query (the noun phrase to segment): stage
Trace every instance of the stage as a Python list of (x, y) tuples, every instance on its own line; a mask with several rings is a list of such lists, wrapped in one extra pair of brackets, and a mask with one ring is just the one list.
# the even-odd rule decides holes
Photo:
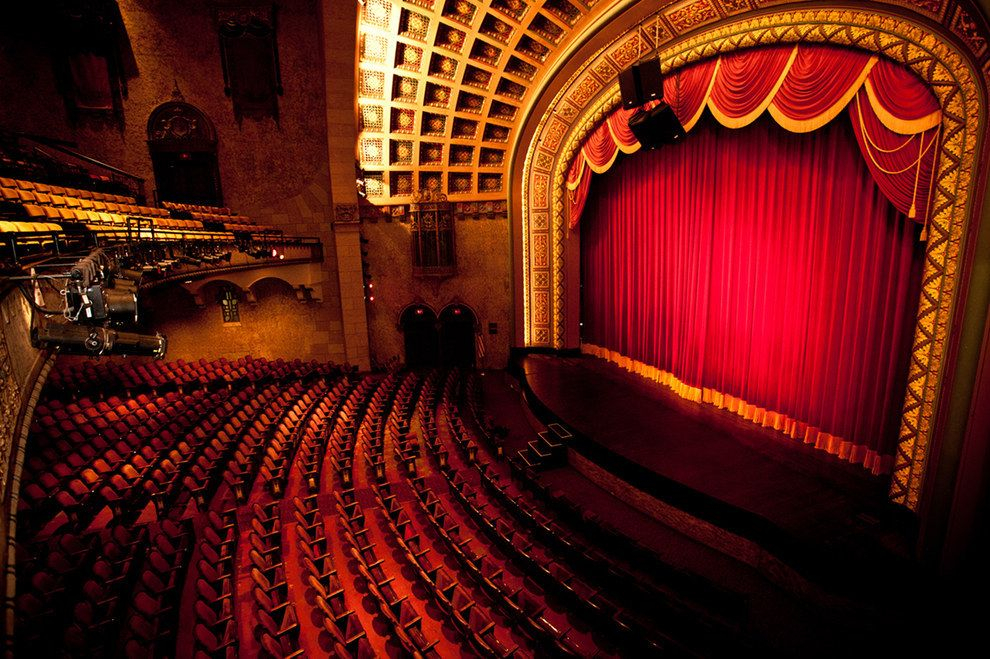
[(682, 400), (664, 387), (598, 358), (581, 355), (530, 354), (519, 357), (515, 364), (531, 409), (545, 422), (559, 421), (574, 432), (572, 463), (591, 464), (670, 507), (757, 546), (809, 581), (855, 590), (878, 581), (893, 583), (914, 567), (911, 557), (914, 534), (912, 516), (886, 500), (887, 478), (871, 476), (865, 469), (842, 461), (771, 430), (761, 428), (713, 406)]

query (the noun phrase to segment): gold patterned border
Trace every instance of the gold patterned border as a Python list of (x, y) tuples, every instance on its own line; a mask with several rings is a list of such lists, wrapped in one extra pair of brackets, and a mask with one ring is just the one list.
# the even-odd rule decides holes
[(10, 459), (15, 429), (19, 415), (22, 399), (20, 385), (14, 375), (7, 343), (6, 336), (0, 333), (0, 493), (6, 492), (6, 488), (8, 475), (7, 470), (10, 466)]
[[(980, 121), (982, 93), (972, 61), (979, 59), (962, 54), (951, 41), (910, 17), (852, 10), (808, 9), (776, 12), (755, 18), (731, 20), (658, 52), (665, 73), (719, 53), (771, 43), (828, 43), (875, 52), (908, 66), (930, 85), (943, 107), (943, 132), (925, 263), (904, 408), (890, 494), (892, 500), (917, 511), (942, 375), (950, 319), (958, 286), (959, 259), (971, 209), (975, 154), (983, 131)], [(563, 347), (565, 330), (564, 303), (564, 182), (567, 166), (590, 129), (619, 103), (618, 86), (613, 80), (571, 125), (558, 153), (552, 183), (551, 220), (549, 229), (552, 270), (549, 287), (552, 294), (550, 324), (526, 335), (533, 342), (539, 334), (555, 347)], [(531, 227), (525, 222), (535, 196), (525, 167), (523, 199), (524, 240)], [(562, 91), (542, 119), (547, 119), (562, 96)], [(531, 258), (524, 264), (531, 270)]]

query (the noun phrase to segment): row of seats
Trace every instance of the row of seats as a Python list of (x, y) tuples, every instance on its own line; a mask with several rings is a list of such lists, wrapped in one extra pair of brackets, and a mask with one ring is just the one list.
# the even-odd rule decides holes
[[(573, 656), (586, 656), (606, 651), (597, 647), (595, 639), (571, 627), (567, 616), (568, 610), (559, 608), (536, 583), (517, 576), (518, 567), (499, 556), (512, 555), (484, 536), (467, 535), (473, 521), (464, 515), (458, 502), (451, 498), (444, 482), (434, 480), (433, 488), (423, 476), (410, 479), (416, 494), (416, 502), (457, 561), (497, 609), (515, 623), (516, 627), (529, 637), (546, 653)], [(436, 398), (436, 380), (429, 382), (417, 410), (423, 434), (431, 455), (438, 457), (443, 454), (438, 442), (430, 439), (437, 436), (434, 413)], [(485, 638), (480, 639), (495, 648), (503, 646), (497, 637)], [(441, 470), (451, 469), (447, 461), (440, 459)]]
[(219, 513), (211, 509), (207, 511), (200, 535), (198, 546), (198, 559), (194, 567), (195, 589), (192, 599), (195, 614), (194, 633), (194, 647), (190, 655), (198, 657), (227, 657), (232, 659), (237, 657), (237, 638), (236, 615), (233, 598), (236, 585), (234, 580), (238, 538), (236, 509), (231, 508)]
[(220, 223), (229, 230), (236, 231), (266, 231), (271, 229), (257, 225), (245, 216), (233, 214), (223, 214), (200, 212), (193, 212), (189, 214), (196, 220), (202, 222), (207, 222)]
[[(416, 530), (413, 520), (394, 492), (390, 482), (372, 482), (377, 502), (385, 517), (393, 535), (405, 551), (407, 562), (414, 566), (420, 581), (430, 592), (434, 601), (476, 652), (486, 656), (532, 656), (529, 652), (514, 643), (508, 630), (494, 623), (495, 612), (487, 595), (483, 595), (476, 584), (472, 585), (450, 573), (444, 563), (444, 554), (437, 545)], [(387, 427), (393, 439), (393, 450), (400, 473), (404, 474), (409, 483), (421, 483), (416, 476), (415, 461), (419, 455), (418, 444), (413, 433), (409, 432), (409, 419), (422, 381), (410, 377), (399, 389)], [(469, 539), (460, 538), (457, 531), (436, 522), (436, 530), (446, 541), (454, 553), (467, 556)], [(473, 556), (480, 562), (486, 559)], [(477, 564), (469, 559), (468, 564)]]
[(181, 359), (171, 362), (155, 360), (141, 361), (132, 360), (59, 362), (50, 374), (43, 395), (56, 407), (60, 404), (54, 401), (70, 397), (106, 395), (115, 392), (143, 392), (175, 388), (208, 387), (220, 384), (224, 385), (243, 380), (253, 382), (306, 377), (312, 374), (333, 376), (341, 374), (341, 368), (335, 364), (313, 361), (256, 358), (249, 355), (235, 360), (222, 357), (215, 360), (201, 359), (193, 363)]
[(306, 388), (301, 382), (296, 381), (288, 385), (261, 413), (255, 421), (253, 427), (241, 438), (241, 442), (224, 471), (223, 478), (238, 505), (248, 501), (254, 487), (255, 479), (261, 466), (266, 449), (270, 443), (276, 427), (290, 410), (294, 400), (304, 392)]
[(60, 418), (45, 408), (37, 412), (33, 423), (34, 439), (33, 451), (28, 461), (32, 477), (24, 486), (19, 504), (25, 526), (37, 528), (56, 520), (77, 525), (85, 525), (106, 506), (117, 515), (140, 511), (155, 488), (153, 481), (154, 473), (162, 468), (179, 438), (197, 425), (230, 394), (225, 390), (207, 395), (203, 390), (184, 396), (173, 392), (153, 399), (145, 398), (145, 403), (132, 410), (120, 405), (114, 410), (84, 403), (87, 414), (82, 411)]
[(231, 462), (238, 464), (250, 461), (251, 447), (261, 445), (266, 415), (273, 414), (277, 407), (276, 401), (282, 392), (277, 384), (271, 384), (257, 393), (252, 386), (243, 392), (247, 396), (247, 400), (240, 409), (216, 422), (220, 429), (197, 428), (194, 432), (190, 454), (196, 455), (182, 479), (182, 487), (166, 489), (163, 494), (164, 504), (168, 506), (181, 506), (191, 499), (199, 510), (206, 509), (224, 478), (228, 473)]
[(14, 203), (20, 203), (26, 206), (35, 205), (60, 209), (65, 209), (114, 213), (151, 218), (167, 218), (171, 216), (170, 212), (166, 209), (139, 205), (133, 202), (106, 201), (30, 190), (18, 189), (0, 186), (0, 199)]
[(299, 624), (294, 605), (290, 599), (283, 561), (281, 537), (281, 517), (277, 500), (263, 506), (256, 503), (251, 508), (248, 553), (252, 583), (252, 602), (247, 613), (254, 622), (254, 634), (265, 653), (274, 657), (294, 657), (302, 654), (299, 644)]
[[(393, 637), (405, 651), (416, 656), (440, 656), (437, 647), (440, 642), (438, 638), (427, 638), (422, 628), (423, 612), (418, 610), (408, 595), (399, 595), (394, 583), (399, 573), (393, 557), (371, 540), (367, 517), (362, 506), (357, 500), (355, 491), (351, 489), (337, 494), (336, 508), (352, 555), (358, 563), (358, 569), (376, 603), (379, 611), (391, 630)], [(401, 380), (397, 374), (391, 374), (381, 382), (369, 401), (364, 420), (359, 430), (359, 436), (366, 448), (372, 446), (381, 452), (382, 430), (390, 403)], [(376, 477), (385, 475), (376, 466), (372, 470)], [(379, 460), (372, 458), (374, 464), (380, 464)]]
[[(40, 233), (57, 234), (62, 232), (62, 227), (54, 222), (40, 221), (8, 221), (4, 220), (0, 222), (0, 233), (9, 234)], [(51, 245), (51, 236), (37, 238), (39, 245)]]
[[(106, 233), (113, 230), (119, 231), (129, 225), (153, 227), (157, 237), (166, 240), (173, 237), (175, 232), (192, 232), (201, 231), (220, 232), (281, 233), (271, 227), (259, 226), (243, 216), (227, 214), (171, 211), (166, 208), (139, 205), (131, 198), (89, 192), (82, 197), (75, 194), (88, 191), (68, 190), (43, 184), (4, 178), (0, 180), (0, 200), (19, 207), (27, 221), (52, 221), (84, 226), (93, 231)], [(208, 228), (203, 223), (211, 224)]]
[(271, 496), (277, 498), (284, 492), (289, 476), (289, 469), (297, 450), (305, 436), (316, 432), (308, 423), (321, 409), (325, 415), (331, 404), (346, 389), (347, 384), (341, 380), (332, 391), (327, 391), (325, 382), (319, 382), (300, 396), (276, 428), (262, 458), (262, 463), (260, 469), (261, 483), (268, 491)]
[(122, 204), (136, 204), (136, 199), (131, 196), (104, 193), (85, 189), (59, 186), (15, 178), (0, 177), (0, 187), (26, 191), (84, 199)]
[(185, 219), (172, 219), (167, 216), (154, 218), (136, 210), (130, 210), (124, 206), (100, 209), (59, 206), (28, 202), (21, 204), (28, 220), (37, 221), (45, 220), (126, 228), (130, 224), (136, 230), (139, 223), (129, 222), (130, 218), (141, 218), (149, 221), (144, 224), (153, 224), (158, 229), (180, 229), (203, 230), (202, 222)]
[(166, 201), (161, 203), (165, 209), (182, 213), (188, 213), (190, 217), (203, 222), (221, 223), (226, 230), (255, 232), (260, 231), (273, 231), (273, 229), (256, 225), (249, 217), (233, 213), (230, 208), (171, 202)]
[[(660, 601), (633, 601), (635, 572), (603, 555), (597, 568), (582, 558), (585, 532), (555, 520), (542, 509), (541, 499), (508, 478), (509, 466), (496, 458), (463, 411), (470, 381), (457, 371), (353, 376), (331, 366), (244, 359), (226, 362), (104, 363), (94, 368), (119, 385), (125, 371), (131, 388), (104, 396), (67, 399), (68, 382), (53, 382), (59, 394), (45, 393), (33, 423), (22, 486), (24, 524), (18, 525), (15, 647), (24, 653), (38, 647), (45, 655), (79, 654), (86, 643), (98, 653), (126, 656), (339, 656), (601, 656), (720, 651), (723, 647), (699, 641), (690, 621), (682, 622), (690, 646), (664, 636), (671, 607)], [(86, 515), (49, 508), (32, 486), (69, 490), (95, 476), (99, 490), (79, 492)], [(185, 377), (190, 386), (169, 387), (167, 377)], [(99, 493), (111, 482), (120, 501)], [(47, 639), (38, 644), (43, 624), (51, 628)]]

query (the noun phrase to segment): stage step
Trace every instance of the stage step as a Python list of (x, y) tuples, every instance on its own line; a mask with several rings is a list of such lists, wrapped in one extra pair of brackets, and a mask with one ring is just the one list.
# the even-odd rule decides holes
[(552, 434), (548, 431), (543, 431), (538, 434), (539, 439), (534, 442), (530, 442), (531, 448), (534, 443), (540, 448), (536, 449), (548, 468), (566, 465), (567, 453), (565, 445), (558, 440), (556, 435)]
[(533, 440), (528, 442), (529, 450), (541, 461), (548, 460), (553, 456), (549, 446), (544, 442)]
[(542, 466), (539, 459), (532, 459), (529, 449), (522, 449), (517, 452), (518, 457), (526, 468), (532, 469), (538, 471), (542, 469)]
[(547, 426), (560, 442), (564, 443), (573, 437), (572, 433), (559, 423), (552, 423)]

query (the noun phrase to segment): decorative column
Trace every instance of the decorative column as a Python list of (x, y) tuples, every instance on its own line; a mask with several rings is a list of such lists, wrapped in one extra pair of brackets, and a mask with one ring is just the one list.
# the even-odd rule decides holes
[(349, 204), (337, 204), (335, 208), (334, 235), (336, 251), (345, 351), (348, 362), (364, 370), (370, 369), (369, 338), (362, 265), (360, 235), (360, 222), (357, 216), (357, 206)]
[(330, 177), (330, 192), (334, 210), (333, 225), (345, 353), (347, 361), (363, 370), (370, 369), (368, 322), (364, 296), (357, 189), (355, 179), (357, 109), (355, 91), (355, 61), (357, 53), (357, 35), (358, 3), (353, 1), (321, 0), (321, 6), (326, 84), (327, 148)]

